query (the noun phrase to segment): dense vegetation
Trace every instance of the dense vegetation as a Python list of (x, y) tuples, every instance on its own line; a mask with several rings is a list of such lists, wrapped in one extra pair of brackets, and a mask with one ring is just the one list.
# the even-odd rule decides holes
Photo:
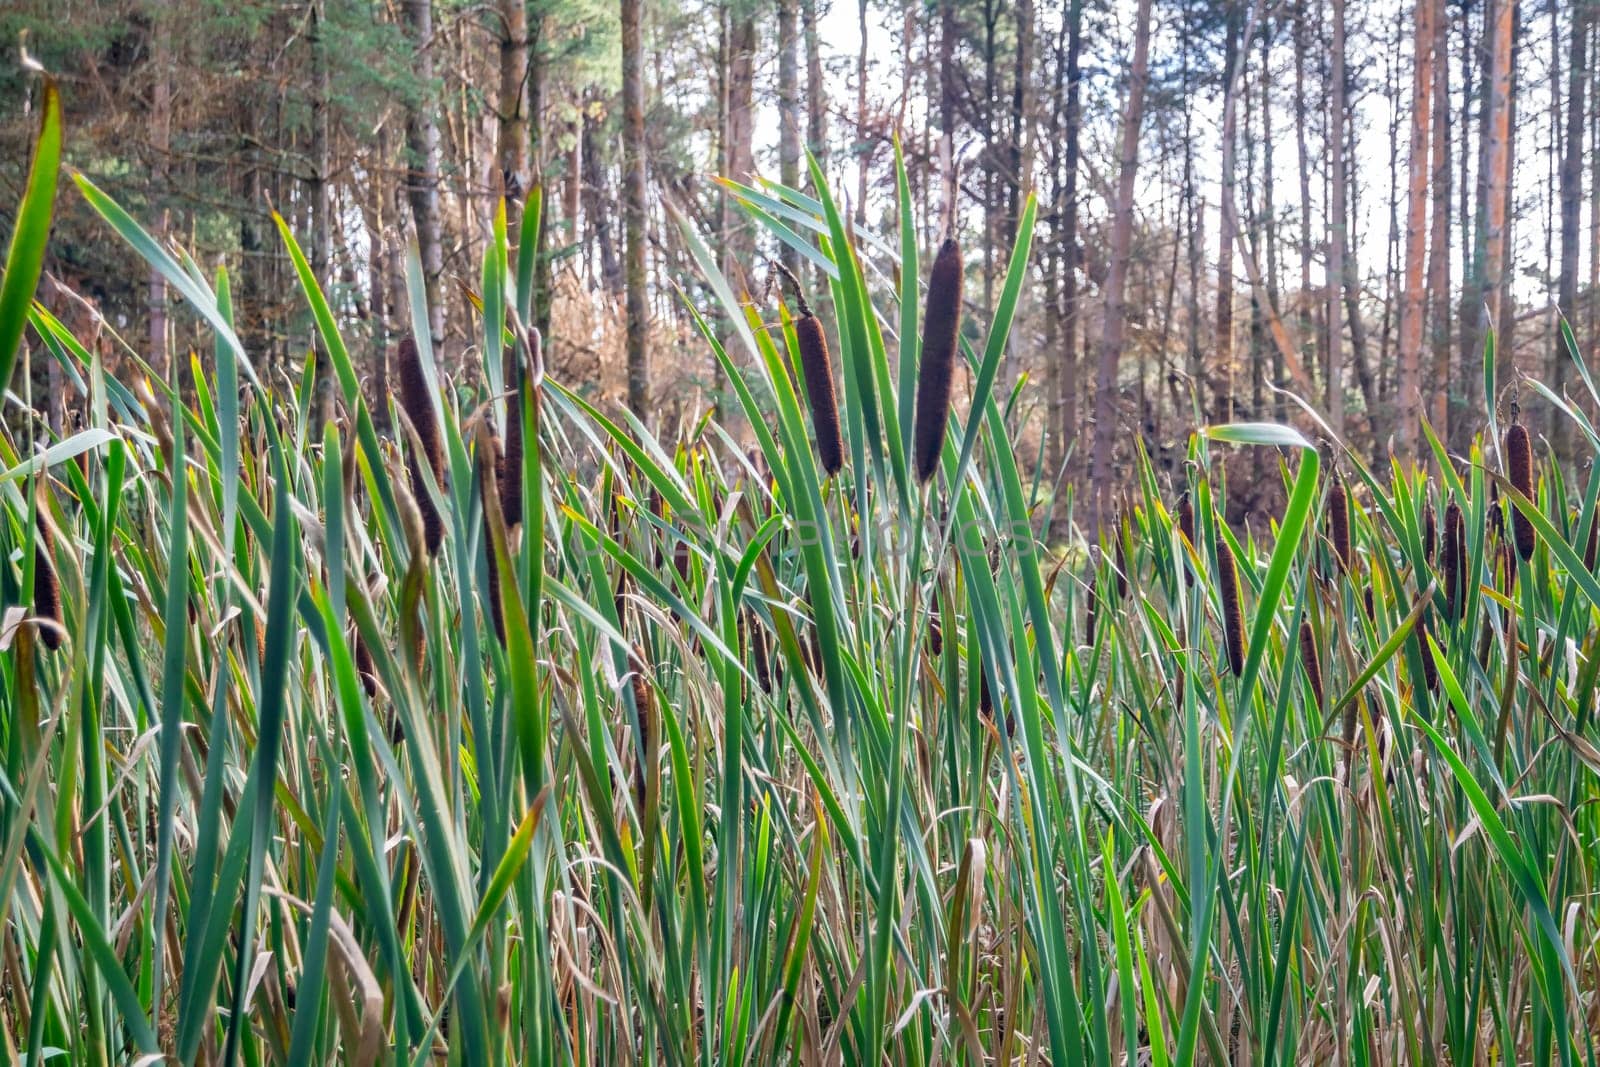
[[(848, 232), (826, 188), (741, 190), (758, 219), (826, 272), (829, 292), (749, 303), (730, 289), (691, 223), (683, 236), (720, 307), (693, 309), (740, 402), (739, 429), (706, 418), (658, 435), (546, 374), (528, 322), (536, 200), (513, 235), (498, 214), (472, 303), (481, 322), (477, 376), (439, 380), (417, 256), (407, 269), (415, 347), (403, 352), (384, 439), (329, 308), (287, 224), (278, 229), (317, 321), (334, 399), (323, 405), (312, 359), (299, 381), (259, 379), (232, 328), (229, 281), (155, 240), (86, 178), (71, 187), (183, 297), (215, 342), (162, 378), (118, 379), (32, 296), (44, 252), (59, 144), (59, 108), (47, 94), (41, 145), (0, 288), (0, 380), (25, 360), (53, 360), (93, 414), (87, 426), (53, 440), (31, 419), (0, 437), (6, 605), (0, 738), (0, 1020), (11, 1060), (86, 1062), (862, 1062), (1521, 1061), (1592, 1062), (1597, 968), (1595, 750), (1598, 470), (1560, 469), (1490, 408), (1479, 445), (1453, 456), (1432, 436), (1429, 468), (1368, 466), (1304, 408), (1297, 425), (1216, 426), (1193, 437), (1177, 485), (1145, 464), (1098, 547), (1047, 549), (1037, 535), (1047, 473), (1017, 466), (997, 389), (1035, 217), (1025, 204), (992, 325), (978, 347), (947, 325), (949, 286), (929, 288), (902, 170), (900, 238)], [(1226, 456), (1276, 456), (1287, 502), (1272, 528), (1229, 528)], [(975, 385), (950, 414), (917, 398), (951, 373), (918, 374), (953, 335)], [(822, 394), (836, 394), (843, 453), (829, 478), (811, 429)], [(837, 342), (825, 358), (802, 306), (808, 296)], [(1584, 388), (1600, 403), (1569, 332), (1564, 339)], [(1575, 429), (1599, 452), (1595, 429), (1572, 407)]]

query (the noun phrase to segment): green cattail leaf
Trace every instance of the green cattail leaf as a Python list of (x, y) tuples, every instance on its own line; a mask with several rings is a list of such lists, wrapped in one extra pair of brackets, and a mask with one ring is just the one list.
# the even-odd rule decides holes
[(10, 387), (20, 344), (44, 261), (58, 181), (63, 134), (60, 94), (53, 79), (44, 79), (39, 129), (25, 191), (17, 212), (0, 285), (0, 394)]

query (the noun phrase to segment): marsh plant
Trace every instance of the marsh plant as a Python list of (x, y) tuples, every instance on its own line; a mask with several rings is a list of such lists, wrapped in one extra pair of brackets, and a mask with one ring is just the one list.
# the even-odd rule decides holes
[[(229, 277), (158, 241), (85, 177), (60, 183), (167, 280), (211, 344), (162, 379), (129, 350), (115, 375), (33, 296), (58, 183), (60, 109), (52, 92), (0, 289), (0, 381), (26, 360), (56, 362), (88, 421), (61, 436), (26, 418), (1, 437), (5, 620), (0, 713), (0, 1019), (10, 1063), (971, 1063), (1594, 1062), (1597, 953), (1596, 530), (1600, 467), (1556, 467), (1526, 431), (1486, 413), (1482, 445), (1452, 456), (1422, 423), (1423, 462), (1366, 463), (1304, 411), (1300, 426), (1215, 426), (1196, 433), (1176, 475), (1138, 463), (1114, 527), (1092, 550), (1041, 543), (1045, 473), (1018, 464), (997, 386), (1036, 216), (1025, 203), (991, 318), (979, 322), (961, 302), (962, 249), (949, 241), (925, 264), (902, 168), (898, 239), (853, 237), (817, 169), (807, 189), (734, 187), (743, 211), (819, 268), (809, 301), (753, 303), (732, 290), (692, 226), (680, 234), (714, 306), (692, 308), (751, 446), (717, 421), (654, 429), (547, 374), (528, 307), (539, 202), (496, 220), (471, 298), (481, 312), (481, 391), (456, 387), (430, 344), (417, 259), (408, 272), (416, 324), (398, 350), (397, 396), (367, 396), (342, 329), (288, 226), (278, 220), (325, 361), (290, 385), (260, 375), (233, 331)], [(1227, 526), (1224, 454), (1245, 448), (1276, 458), (1286, 501), (1269, 525)], [(1600, 451), (1580, 405), (1534, 386)], [(320, 372), (337, 398), (331, 419), (313, 419)]]

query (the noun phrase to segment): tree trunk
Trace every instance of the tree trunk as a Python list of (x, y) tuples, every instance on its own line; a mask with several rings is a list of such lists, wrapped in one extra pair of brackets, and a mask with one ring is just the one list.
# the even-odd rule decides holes
[[(1486, 28), (1490, 44), (1488, 119), (1486, 156), (1484, 250), (1482, 277), (1484, 302), (1488, 310), (1484, 328), (1493, 329), (1502, 323), (1502, 309), (1506, 294), (1505, 275), (1510, 144), (1510, 110), (1512, 31), (1515, 0), (1491, 0), (1491, 11)], [(1496, 351), (1496, 363), (1503, 366), (1505, 360), (1502, 337)], [(1485, 402), (1493, 404), (1496, 398), (1488, 397)]]
[(585, 146), (582, 163), (585, 175), (584, 184), (586, 202), (584, 209), (593, 240), (599, 251), (601, 280), (606, 292), (616, 296), (623, 293), (623, 273), (617, 257), (612, 227), (613, 216), (608, 178), (601, 156), (602, 146), (600, 120), (593, 110), (586, 108), (583, 123)]
[(868, 0), (858, 0), (858, 20), (859, 48), (857, 64), (856, 136), (857, 142), (857, 199), (855, 217), (857, 225), (866, 226), (865, 204), (868, 194), (868, 173), (870, 157), (871, 134), (868, 126), (867, 103), (868, 52), (869, 48)]
[[(801, 133), (800, 124), (800, 91), (798, 79), (799, 44), (797, 21), (799, 13), (797, 0), (778, 0), (778, 58), (779, 180), (785, 186), (794, 190), (800, 186)], [(801, 266), (798, 252), (785, 243), (780, 252), (780, 260), (790, 272), (798, 276)]]
[(1344, 129), (1346, 105), (1345, 100), (1346, 69), (1345, 60), (1345, 0), (1333, 0), (1331, 7), (1332, 35), (1329, 104), (1327, 122), (1331, 177), (1330, 239), (1326, 274), (1328, 343), (1326, 387), (1326, 413), (1331, 429), (1341, 437), (1344, 432), (1342, 289), (1344, 281), (1348, 215)]
[[(153, 159), (151, 182), (161, 197), (165, 197), (170, 187), (170, 166), (172, 46), (171, 14), (160, 9), (160, 4), (151, 13), (156, 22), (151, 60), (155, 75), (150, 108), (150, 140)], [(161, 273), (152, 266), (147, 281), (147, 303), (149, 338), (149, 362), (155, 373), (165, 376), (167, 369), (167, 341), (168, 323), (165, 281)], [(164, 240), (168, 222), (168, 211), (164, 208), (156, 212), (154, 234), (157, 241)]]
[(497, 110), (496, 165), (499, 179), (507, 197), (507, 224), (512, 235), (519, 230), (523, 195), (529, 183), (527, 135), (528, 41), (525, 1), (521, 0), (499, 0), (497, 25), (499, 29), (499, 96)]
[(1127, 100), (1122, 126), (1118, 176), (1112, 220), (1103, 327), (1098, 356), (1092, 482), (1094, 497), (1094, 529), (1102, 529), (1111, 515), (1113, 442), (1117, 427), (1117, 372), (1124, 342), (1125, 318), (1124, 292), (1131, 246), (1140, 131), (1148, 70), (1148, 50), (1151, 16), (1151, 0), (1139, 0), (1135, 26), (1135, 39)]
[(443, 350), (445, 318), (441, 289), (443, 269), (443, 250), (439, 196), (439, 133), (435, 118), (432, 6), (431, 0), (406, 0), (404, 10), (412, 45), (415, 50), (415, 75), (421, 86), (421, 99), (408, 101), (406, 110), (407, 192), (416, 232), (428, 305), (429, 331), (436, 357)]
[[(1572, 12), (1566, 122), (1559, 186), (1561, 246), (1557, 304), (1570, 323), (1577, 322), (1579, 273), (1585, 92), (1589, 75), (1587, 49), (1590, 21), (1593, 16), (1594, 0), (1575, 0)], [(1569, 358), (1561, 344), (1555, 353), (1551, 385), (1559, 394), (1564, 390), (1569, 374)], [(1552, 437), (1561, 453), (1569, 440), (1568, 421), (1557, 412), (1552, 412)]]
[(824, 164), (827, 157), (827, 97), (821, 54), (821, 46), (817, 23), (817, 0), (801, 0), (801, 15), (806, 56), (807, 116), (807, 148), (820, 164)]
[(954, 67), (954, 51), (957, 28), (955, 14), (955, 0), (940, 0), (941, 34), (939, 48), (940, 78), (940, 117), (941, 137), (939, 149), (941, 172), (944, 184), (945, 227), (955, 232), (957, 192), (954, 158), (954, 142), (959, 94)]
[(1450, 235), (1451, 183), (1449, 65), (1447, 12), (1443, 0), (1427, 0), (1433, 7), (1431, 22), (1433, 31), (1432, 148), (1432, 209), (1429, 271), (1432, 306), (1431, 314), (1432, 376), (1424, 393), (1429, 397), (1429, 414), (1435, 433), (1448, 441), (1451, 325), (1452, 321), (1450, 291)]
[(1412, 101), (1408, 158), (1408, 187), (1404, 281), (1399, 331), (1398, 381), (1395, 426), (1397, 443), (1403, 458), (1412, 458), (1416, 448), (1418, 425), (1413, 413), (1420, 398), (1420, 372), (1426, 297), (1424, 272), (1426, 263), (1428, 190), (1434, 41), (1433, 0), (1417, 0), (1415, 11)]
[(1066, 96), (1064, 111), (1064, 170), (1061, 203), (1063, 212), (1061, 250), (1062, 297), (1061, 363), (1057, 386), (1060, 414), (1058, 432), (1061, 436), (1063, 456), (1078, 436), (1080, 419), (1078, 401), (1079, 387), (1078, 358), (1075, 340), (1078, 330), (1078, 241), (1077, 232), (1079, 149), (1081, 119), (1080, 70), (1083, 0), (1070, 0), (1066, 22), (1067, 43), (1065, 60)]
[[(753, 96), (756, 35), (753, 15), (736, 15), (730, 27), (728, 69), (728, 103), (725, 148), (725, 175), (733, 180), (748, 183), (755, 170), (753, 150)], [(724, 272), (738, 291), (748, 289), (753, 247), (750, 230), (733, 210), (730, 202), (726, 217), (727, 229), (723, 235), (726, 257)]]
[(645, 242), (646, 238), (646, 189), (643, 66), (641, 22), (642, 0), (621, 0), (622, 95), (623, 99), (625, 271), (627, 296), (627, 399), (630, 409), (641, 419), (649, 421), (649, 377), (647, 343), (649, 319), (646, 286)]
[[(1232, 421), (1234, 366), (1234, 273), (1235, 219), (1231, 211), (1221, 211), (1219, 215), (1219, 232), (1214, 364), (1212, 372), (1212, 400), (1210, 418), (1213, 423), (1222, 424)], [(1233, 95), (1237, 91), (1239, 55), (1240, 15), (1238, 3), (1230, 3), (1227, 9), (1223, 75), (1224, 111), (1221, 134), (1221, 163), (1220, 196), (1225, 203), (1235, 203), (1236, 167), (1236, 109), (1233, 105)]]

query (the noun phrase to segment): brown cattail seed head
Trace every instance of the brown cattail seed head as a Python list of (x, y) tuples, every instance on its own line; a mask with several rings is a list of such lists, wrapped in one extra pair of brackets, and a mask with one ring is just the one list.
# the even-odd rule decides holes
[[(1196, 545), (1194, 508), (1187, 492), (1179, 499), (1178, 510), (1178, 525), (1180, 531), (1190, 546)], [(1193, 574), (1180, 558), (1179, 567), (1183, 574), (1186, 584), (1193, 585)]]
[[(506, 349), (504, 356), (504, 376), (506, 388), (513, 394), (507, 405), (503, 453), (499, 482), (499, 493), (504, 521), (508, 530), (522, 522), (523, 498), (522, 470), (523, 466), (523, 424), (525, 396), (521, 342)], [(529, 342), (537, 351), (540, 341), (537, 330), (532, 330)]]
[(1351, 568), (1352, 556), (1348, 494), (1342, 482), (1336, 481), (1330, 489), (1327, 506), (1329, 533), (1335, 555), (1342, 573), (1348, 574)]
[(819, 456), (826, 476), (832, 476), (842, 469), (844, 458), (839, 411), (831, 362), (821, 321), (807, 308), (794, 322), (794, 326), (806, 393), (811, 411)]
[(1300, 648), (1303, 665), (1307, 673), (1317, 707), (1321, 708), (1325, 703), (1325, 692), (1321, 666), (1313, 631), (1309, 620), (1302, 620), (1299, 633)]
[(1086, 595), (1086, 644), (1093, 644), (1096, 636), (1099, 611), (1098, 569), (1091, 569), (1089, 574)]
[(1119, 602), (1126, 598), (1128, 591), (1128, 570), (1127, 551), (1128, 529), (1126, 512), (1119, 515), (1115, 528), (1115, 543), (1114, 562), (1116, 597)]
[(959, 242), (953, 236), (946, 238), (936, 256), (930, 273), (923, 333), (920, 372), (917, 392), (913, 450), (916, 476), (919, 482), (926, 483), (937, 469), (945, 438), (948, 421), (962, 299), (963, 269)]
[[(1505, 434), (1505, 456), (1510, 482), (1529, 502), (1534, 500), (1534, 471), (1531, 441), (1526, 427), (1519, 423), (1513, 423)], [(1520, 508), (1514, 506), (1511, 517), (1516, 549), (1523, 561), (1531, 558), (1536, 542), (1534, 526)]]
[(1416, 634), (1420, 647), (1425, 685), (1430, 692), (1436, 692), (1439, 685), (1439, 674), (1433, 651), (1428, 638), (1427, 614), (1425, 611), (1418, 619), (1416, 625)]
[(1597, 557), (1597, 550), (1600, 550), (1600, 514), (1596, 514), (1591, 519), (1583, 556), (1585, 569), (1593, 573)]
[(642, 813), (648, 799), (647, 789), (651, 765), (655, 758), (655, 706), (652, 688), (645, 674), (644, 659), (641, 649), (636, 646), (634, 650), (634, 669), (632, 677), (632, 691), (639, 728), (639, 759), (633, 775), (633, 787), (635, 798)]
[(1441, 556), (1442, 567), (1444, 572), (1448, 616), (1453, 621), (1460, 620), (1464, 612), (1466, 593), (1466, 546), (1464, 518), (1461, 508), (1453, 499), (1446, 507), (1444, 526), (1444, 540)]
[[(428, 465), (436, 485), (443, 489), (445, 464), (442, 434), (433, 394), (414, 338), (408, 334), (398, 343), (397, 370), (400, 387), (400, 403), (416, 433), (421, 446), (422, 458)], [(434, 504), (417, 456), (411, 456), (408, 461), (411, 485), (422, 520), (425, 544), (429, 555), (436, 554), (444, 536), (444, 521)]]
[(1225, 538), (1218, 536), (1217, 543), (1218, 585), (1222, 605), (1226, 651), (1230, 670), (1235, 676), (1242, 675), (1244, 663), (1244, 645), (1243, 622), (1237, 567), (1233, 551)]
[(773, 681), (767, 637), (756, 615), (752, 612), (746, 611), (741, 618), (744, 633), (751, 655), (756, 680), (763, 691), (770, 694), (773, 689)]
[(41, 511), (36, 522), (34, 585), (34, 614), (48, 623), (37, 627), (39, 638), (45, 648), (53, 651), (61, 647), (64, 631), (64, 619), (59, 580), (54, 561), (54, 537)]
[[(497, 473), (503, 463), (499, 440), (493, 432), (486, 430), (478, 435), (476, 462), (481, 497), (487, 502), (498, 497)], [(503, 645), (505, 641), (505, 629), (500, 568), (487, 522), (484, 527), (487, 570), (487, 594), (490, 619), (496, 636)]]
[(359, 679), (369, 698), (374, 698), (377, 693), (377, 676), (374, 662), (370, 651), (358, 629), (355, 635), (355, 663)]

